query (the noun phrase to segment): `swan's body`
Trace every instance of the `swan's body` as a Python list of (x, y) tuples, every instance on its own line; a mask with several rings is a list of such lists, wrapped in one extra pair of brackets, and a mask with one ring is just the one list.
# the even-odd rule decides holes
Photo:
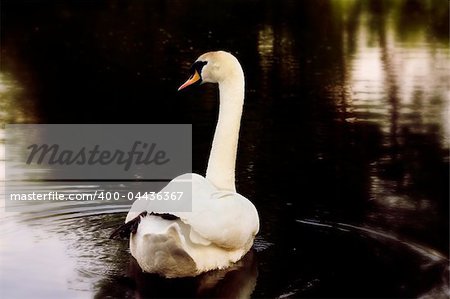
[(190, 182), (192, 186), (192, 212), (170, 212), (170, 215), (153, 213), (152, 201), (140, 200), (135, 201), (126, 218), (126, 224), (133, 228), (130, 238), (130, 250), (143, 271), (170, 277), (194, 276), (210, 270), (226, 268), (242, 258), (252, 246), (254, 238), (259, 229), (259, 218), (255, 207), (249, 200), (235, 192), (235, 168), (238, 138), (244, 97), (244, 77), (241, 66), (235, 57), (228, 53), (220, 51), (206, 53), (199, 57), (191, 69), (192, 75), (188, 81), (179, 88), (181, 89), (198, 81), (218, 83), (220, 92), (220, 103), (219, 116), (209, 159), (206, 178), (196, 174), (186, 174), (175, 178), (161, 192), (179, 191), (183, 183)]

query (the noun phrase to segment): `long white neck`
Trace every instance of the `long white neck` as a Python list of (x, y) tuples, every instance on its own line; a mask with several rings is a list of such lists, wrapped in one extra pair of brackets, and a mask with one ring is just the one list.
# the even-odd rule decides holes
[(206, 178), (212, 182), (219, 190), (225, 190), (236, 191), (235, 184), (235, 170), (240, 124), (244, 99), (244, 76), (241, 67), (225, 80), (219, 83), (220, 99), (220, 104), (218, 120), (214, 136), (206, 174)]

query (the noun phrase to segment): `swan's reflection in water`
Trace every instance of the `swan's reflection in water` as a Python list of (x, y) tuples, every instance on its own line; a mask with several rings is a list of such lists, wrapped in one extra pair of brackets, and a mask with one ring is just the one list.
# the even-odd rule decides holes
[[(196, 277), (184, 278), (167, 279), (154, 274), (143, 273), (139, 266), (134, 258), (130, 257), (128, 267), (124, 276), (120, 276), (109, 280), (102, 285), (95, 296), (95, 298), (159, 298), (163, 297), (178, 298), (196, 297), (205, 298), (249, 298), (253, 292), (256, 285), (258, 273), (256, 257), (252, 249), (239, 261), (229, 268), (222, 270), (211, 271), (200, 275)], [(120, 289), (123, 293), (117, 294)]]

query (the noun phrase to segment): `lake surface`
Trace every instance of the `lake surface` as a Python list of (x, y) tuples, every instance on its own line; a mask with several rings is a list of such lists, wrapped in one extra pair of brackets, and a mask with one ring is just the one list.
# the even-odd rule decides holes
[[(2, 1), (1, 30), (0, 122), (8, 123), (193, 123), (193, 172), (204, 174), (218, 110), (216, 86), (205, 85), (177, 94), (177, 88), (186, 78), (191, 63), (203, 52), (216, 49), (229, 50), (240, 59), (246, 75), (246, 96), (237, 163), (237, 190), (254, 203), (260, 214), (261, 228), (253, 250), (231, 269), (208, 273), (195, 278), (169, 280), (142, 273), (128, 253), (128, 241), (108, 240), (109, 234), (124, 221), (129, 205), (72, 202), (34, 205), (28, 212), (0, 211), (0, 298), (43, 298), (258, 297), (281, 298), (308, 297), (400, 297), (443, 298), (449, 297), (449, 151), (450, 59), (448, 1), (95, 1), (9, 1)], [(44, 191), (71, 190), (77, 192), (88, 192), (96, 188), (95, 184), (55, 184), (36, 182), (30, 188)], [(0, 163), (4, 164), (5, 130), (0, 128)]]

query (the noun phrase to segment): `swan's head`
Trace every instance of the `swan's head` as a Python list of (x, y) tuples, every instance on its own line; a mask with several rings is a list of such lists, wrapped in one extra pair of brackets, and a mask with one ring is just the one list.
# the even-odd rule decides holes
[(180, 86), (178, 90), (180, 90), (195, 83), (199, 84), (206, 83), (220, 83), (225, 81), (230, 78), (234, 78), (237, 76), (243, 80), (243, 74), (242, 69), (237, 59), (230, 53), (223, 51), (217, 51), (213, 52), (209, 52), (202, 55), (195, 61), (190, 70), (190, 77), (185, 83)]

